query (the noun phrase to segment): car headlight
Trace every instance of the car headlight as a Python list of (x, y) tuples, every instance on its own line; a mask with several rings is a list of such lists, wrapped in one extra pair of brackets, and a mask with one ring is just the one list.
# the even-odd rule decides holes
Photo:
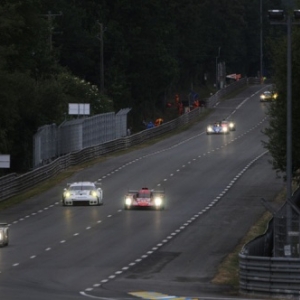
[(4, 236), (3, 233), (3, 231), (0, 231), (0, 241), (2, 241)]
[(64, 196), (67, 198), (71, 196), (69, 195), (71, 195), (69, 191), (66, 191), (64, 194)]
[(126, 197), (125, 200), (125, 204), (127, 205), (131, 205), (132, 203), (132, 198), (128, 197)]
[(90, 195), (94, 197), (97, 197), (97, 192), (94, 190), (90, 192)]
[(208, 126), (207, 129), (207, 131), (212, 132), (210, 131), (214, 131), (213, 130), (211, 126)]
[(275, 99), (279, 96), (278, 95), (276, 92), (273, 96), (274, 100)]
[(228, 131), (228, 128), (227, 127), (223, 127), (223, 131), (226, 132)]
[(162, 198), (160, 197), (155, 197), (154, 202), (156, 206), (161, 206), (162, 204)]
[(265, 95), (261, 95), (260, 97), (261, 99), (265, 99)]
[(232, 128), (234, 127), (234, 123), (229, 123), (229, 127)]

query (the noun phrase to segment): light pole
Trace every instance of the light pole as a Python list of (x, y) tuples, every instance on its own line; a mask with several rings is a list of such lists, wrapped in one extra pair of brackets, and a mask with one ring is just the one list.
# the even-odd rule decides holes
[(218, 56), (216, 56), (216, 89), (218, 89), (218, 60), (220, 56), (220, 52), (221, 48), (220, 46), (218, 49)]
[(59, 14), (54, 14), (50, 11), (49, 10), (47, 14), (43, 14), (40, 16), (47, 17), (48, 21), (49, 35), (49, 42), (50, 52), (52, 52), (53, 45), (52, 44), (52, 37), (55, 32), (53, 32), (53, 19), (56, 17), (62, 16), (63, 14), (60, 10)]
[[(295, 24), (300, 25), (300, 22), (292, 21), (291, 15), (289, 14), (286, 16), (283, 10), (269, 10), (268, 13), (271, 25), (283, 25), (287, 26), (287, 120), (286, 153), (287, 159), (286, 163), (287, 191), (287, 199), (290, 200), (292, 193), (292, 83), (291, 85), (292, 79), (292, 25)], [(294, 20), (300, 20), (300, 10), (294, 10)]]
[(286, 214), (287, 230), (287, 242), (291, 247), (291, 240), (289, 236), (289, 232), (292, 228), (292, 213), (290, 205), (290, 201), (292, 196), (292, 138), (292, 24), (300, 24), (300, 22), (294, 21), (300, 19), (300, 10), (294, 10), (294, 18), (293, 22), (290, 14), (285, 15), (283, 10), (268, 10), (269, 19), (272, 25), (283, 25), (287, 26), (287, 97), (286, 132), (286, 196), (286, 201), (288, 205)]
[(100, 27), (100, 33), (98, 39), (99, 37), (100, 43), (100, 90), (103, 95), (104, 92), (104, 68), (103, 51), (103, 32), (104, 32), (103, 28), (103, 24), (98, 21), (97, 22), (97, 23)]
[(262, 14), (262, 0), (260, 0), (260, 83), (263, 84), (263, 31)]

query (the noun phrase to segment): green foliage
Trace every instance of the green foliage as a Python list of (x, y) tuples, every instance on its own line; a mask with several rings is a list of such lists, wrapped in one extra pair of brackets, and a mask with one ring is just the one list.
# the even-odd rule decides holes
[[(228, 73), (238, 73), (249, 76), (256, 76), (259, 69), (259, 32), (260, 26), (259, 1), (235, 0), (204, 0), (200, 1), (190, 0), (146, 0), (138, 2), (131, 0), (25, 0), (3, 0), (0, 4), (0, 109), (0, 152), (12, 154), (13, 170), (24, 170), (30, 168), (32, 152), (32, 138), (38, 127), (51, 123), (59, 123), (65, 119), (69, 103), (90, 103), (92, 113), (96, 114), (128, 107), (132, 108), (130, 115), (132, 125), (138, 127), (144, 119), (152, 119), (164, 112), (166, 99), (173, 98), (178, 91), (188, 91), (192, 85), (199, 87), (212, 85), (215, 81), (216, 58), (220, 46), (220, 61), (225, 61)], [(100, 69), (101, 45), (103, 45), (104, 73), (104, 81), (105, 91), (100, 94), (97, 88), (100, 84)], [(265, 0), (264, 9), (271, 5), (277, 5), (280, 0)], [(103, 24), (103, 39), (101, 44), (99, 23)], [(266, 13), (264, 14), (264, 25), (267, 29)]]
[[(265, 131), (265, 133), (269, 139), (265, 144), (265, 146), (271, 153), (273, 160), (273, 166), (277, 171), (286, 172), (286, 161), (287, 126), (287, 42), (286, 38), (281, 38), (280, 43), (278, 39), (272, 44), (275, 74), (274, 80), (279, 96), (277, 100), (271, 105), (268, 113), (270, 121), (269, 126)], [(292, 171), (294, 176), (300, 168), (300, 159), (299, 155), (300, 143), (300, 135), (296, 133), (300, 127), (300, 105), (299, 101), (300, 95), (299, 79), (300, 75), (300, 56), (298, 50), (300, 46), (300, 31), (296, 28), (294, 31), (292, 47), (292, 133), (288, 133), (292, 135)]]
[(64, 96), (64, 101), (60, 101), (60, 105), (64, 104), (64, 107), (59, 108), (66, 113), (68, 103), (89, 103), (91, 107), (91, 112), (93, 115), (107, 112), (111, 112), (113, 109), (113, 104), (111, 100), (106, 96), (100, 93), (97, 86), (90, 83), (71, 74), (64, 72), (59, 75), (57, 79), (57, 84), (59, 84), (61, 89)]

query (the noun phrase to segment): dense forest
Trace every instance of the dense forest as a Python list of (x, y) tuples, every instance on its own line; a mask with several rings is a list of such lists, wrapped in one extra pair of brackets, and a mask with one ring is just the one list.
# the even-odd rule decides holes
[[(132, 108), (129, 120), (135, 129), (147, 118), (152, 118), (164, 113), (166, 100), (172, 98), (178, 92), (191, 90), (191, 86), (201, 89), (214, 84), (216, 75), (216, 59), (226, 63), (227, 74), (237, 73), (247, 76), (259, 76), (260, 64), (260, 6), (261, 0), (164, 0), (25, 0), (1, 0), (0, 8), (0, 153), (11, 155), (11, 171), (24, 172), (32, 167), (32, 139), (39, 126), (54, 123), (59, 124), (65, 119), (68, 103), (90, 103), (92, 114), (114, 111), (127, 107)], [(267, 9), (281, 8), (281, 0), (263, 0), (262, 5), (262, 21), (264, 58), (263, 71), (265, 76), (284, 82), (284, 74), (280, 71), (276, 74), (273, 57), (282, 61), (278, 68), (284, 68), (284, 31), (275, 30), (269, 23)], [(270, 50), (274, 47), (281, 50), (276, 53)], [(276, 36), (276, 46), (272, 41), (272, 36)], [(284, 95), (284, 86), (279, 86)]]

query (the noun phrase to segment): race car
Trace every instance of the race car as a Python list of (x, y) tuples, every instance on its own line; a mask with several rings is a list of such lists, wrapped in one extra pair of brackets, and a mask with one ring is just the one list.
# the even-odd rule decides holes
[(103, 205), (103, 192), (101, 188), (97, 188), (95, 182), (83, 181), (81, 182), (76, 182), (68, 184), (68, 187), (64, 189), (64, 191), (62, 197), (62, 205), (64, 206), (81, 205)]
[(150, 208), (158, 210), (163, 210), (165, 206), (164, 191), (157, 191), (150, 189), (146, 187), (141, 188), (143, 189), (137, 190), (129, 190), (127, 194), (125, 195), (124, 204), (124, 209), (128, 210), (134, 208)]
[(229, 129), (228, 124), (222, 124), (222, 122), (216, 122), (213, 124), (208, 125), (206, 131), (207, 135), (212, 134), (229, 134)]
[(223, 120), (222, 122), (221, 120), (221, 125), (223, 126), (227, 126), (230, 132), (231, 131), (235, 131), (236, 129), (235, 123), (233, 121), (229, 121)]
[(278, 96), (277, 92), (273, 91), (272, 91), (266, 90), (268, 91), (264, 91), (260, 96), (260, 102), (264, 102), (276, 100)]
[(9, 229), (8, 228), (8, 224), (6, 223), (0, 223), (0, 247), (7, 246), (9, 241), (8, 236)]
[(276, 91), (272, 91), (273, 100), (276, 100), (278, 97), (278, 93)]

